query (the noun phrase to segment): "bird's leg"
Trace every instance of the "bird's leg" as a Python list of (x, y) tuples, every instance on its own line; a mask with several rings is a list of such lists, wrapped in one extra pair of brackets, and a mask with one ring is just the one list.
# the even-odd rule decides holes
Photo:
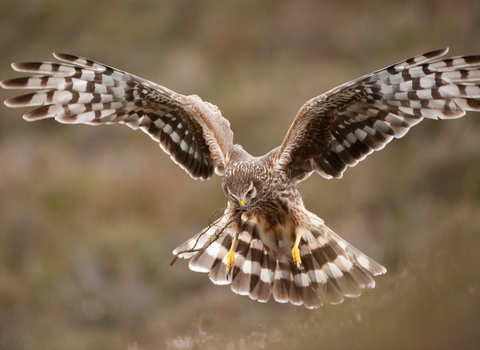
[(296, 236), (294, 245), (291, 251), (293, 260), (296, 265), (297, 268), (300, 269), (302, 265), (302, 264), (299, 247), (300, 241), (302, 237), (300, 233), (296, 233)]
[(230, 274), (231, 270), (235, 267), (235, 249), (239, 234), (236, 231), (233, 235), (233, 238), (230, 250), (229, 251), (227, 254), (226, 271), (227, 275)]
[(236, 213), (235, 217), (235, 221), (236, 221), (233, 227), (233, 237), (231, 246), (229, 252), (227, 253), (226, 272), (228, 276), (232, 271), (232, 269), (236, 266), (235, 259), (235, 252), (237, 241), (238, 241), (239, 233), (242, 232), (242, 221), (241, 219), (243, 211), (242, 213), (241, 211)]

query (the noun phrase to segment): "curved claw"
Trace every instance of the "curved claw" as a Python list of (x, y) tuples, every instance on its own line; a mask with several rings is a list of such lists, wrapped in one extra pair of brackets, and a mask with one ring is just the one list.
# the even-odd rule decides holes
[(236, 265), (235, 260), (235, 254), (233, 250), (230, 250), (227, 255), (226, 271), (227, 275), (229, 274)]
[(296, 265), (297, 268), (301, 268), (302, 264), (301, 256), (300, 255), (300, 251), (298, 247), (299, 246), (294, 245), (294, 246), (291, 251), (293, 260)]
[(227, 275), (229, 274), (236, 265), (235, 260), (235, 248), (238, 238), (238, 233), (237, 233), (233, 235), (233, 239), (232, 242), (231, 247), (228, 253), (227, 252), (226, 271)]

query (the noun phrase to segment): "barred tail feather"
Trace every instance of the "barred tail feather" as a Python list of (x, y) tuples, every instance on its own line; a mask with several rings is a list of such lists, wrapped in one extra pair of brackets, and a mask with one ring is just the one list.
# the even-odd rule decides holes
[[(207, 273), (214, 284), (231, 284), (231, 288), (235, 293), (248, 296), (261, 302), (267, 302), (271, 295), (277, 302), (303, 305), (308, 308), (317, 308), (326, 303), (337, 304), (342, 302), (345, 297), (359, 297), (363, 288), (373, 288), (375, 284), (373, 276), (387, 272), (385, 268), (362, 253), (337, 235), (325, 225), (321, 219), (311, 214), (312, 236), (301, 241), (300, 248), (303, 267), (298, 269), (290, 256), (272, 253), (261, 241), (259, 233), (260, 227), (253, 221), (244, 222), (235, 251), (236, 266), (229, 276), (226, 272), (226, 256), (232, 244), (233, 228), (227, 226), (228, 219), (220, 219), (211, 227), (198, 234), (173, 252), (184, 258), (191, 258), (189, 268), (194, 271)], [(180, 253), (193, 247), (200, 247), (208, 245), (205, 249), (194, 253)], [(222, 235), (217, 233), (222, 229)], [(216, 241), (211, 242), (214, 236)]]

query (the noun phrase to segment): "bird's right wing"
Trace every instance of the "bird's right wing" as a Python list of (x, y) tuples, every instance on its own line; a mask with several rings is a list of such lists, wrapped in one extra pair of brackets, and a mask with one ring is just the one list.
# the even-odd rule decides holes
[(135, 129), (139, 128), (160, 144), (161, 148), (194, 179), (209, 179), (215, 170), (218, 175), (223, 175), (226, 154), (233, 145), (233, 135), (228, 121), (222, 117), (217, 107), (201, 100), (197, 95), (184, 96), (162, 86), (128, 73), (88, 59), (66, 54), (53, 54), (57, 59), (67, 63), (29, 62), (12, 64), (13, 69), (20, 72), (34, 73), (39, 75), (0, 81), (2, 87), (8, 89), (40, 89), (38, 91), (6, 100), (5, 104), (9, 107), (38, 107), (24, 115), (24, 120), (33, 121), (48, 118), (53, 118), (62, 123), (78, 123), (91, 125), (121, 123)]

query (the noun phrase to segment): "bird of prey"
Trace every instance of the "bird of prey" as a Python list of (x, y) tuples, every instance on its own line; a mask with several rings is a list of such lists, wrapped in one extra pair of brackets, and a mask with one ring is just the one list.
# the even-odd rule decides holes
[(23, 117), (30, 122), (51, 117), (62, 123), (73, 124), (78, 123), (95, 125), (120, 123), (145, 132), (181, 167), (193, 178), (205, 180), (216, 174), (222, 176), (222, 188), (229, 201), (222, 216), (196, 235), (174, 250), (174, 258), (190, 258), (189, 266), (191, 270), (208, 273), (214, 284), (230, 284), (233, 291), (264, 303), (272, 296), (278, 302), (316, 308), (325, 303), (341, 303), (345, 297), (358, 297), (363, 289), (375, 286), (373, 276), (385, 273), (386, 269), (351, 245), (326, 226), (323, 220), (305, 208), (297, 186), (315, 172), (325, 178), (340, 178), (347, 167), (352, 167), (372, 153), (381, 149), (394, 138), (400, 138), (412, 127), (424, 119), (449, 119), (461, 117), (468, 111), (480, 111), (480, 55), (442, 58), (449, 49), (441, 49), (408, 59), (341, 85), (306, 102), (300, 109), (280, 146), (260, 157), (254, 157), (234, 142), (230, 125), (216, 106), (195, 95), (186, 96), (134, 75), (88, 59), (67, 54), (53, 54), (61, 63), (37, 62), (13, 63), (12, 69), (32, 75), (1, 81), (1, 87), (8, 89), (34, 89), (38, 91), (5, 100), (7, 107), (35, 107)]

